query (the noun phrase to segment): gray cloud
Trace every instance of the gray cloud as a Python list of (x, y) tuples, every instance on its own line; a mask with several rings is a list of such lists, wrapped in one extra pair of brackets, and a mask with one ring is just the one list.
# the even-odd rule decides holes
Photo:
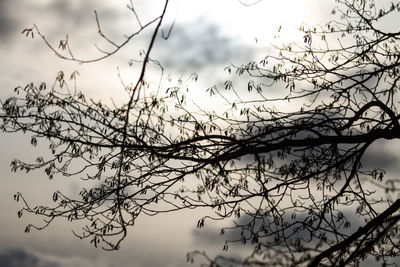
[(96, 32), (95, 23), (95, 19), (93, 11), (97, 9), (101, 20), (112, 25), (117, 20), (121, 18), (120, 9), (111, 9), (107, 4), (92, 0), (86, 1), (78, 1), (60, 0), (44, 3), (40, 1), (22, 0), (0, 0), (0, 40), (4, 43), (12, 42), (15, 33), (19, 33), (25, 28), (37, 24), (41, 29), (44, 24), (46, 29), (43, 33), (47, 36), (61, 34), (65, 34), (65, 30), (69, 33), (77, 32), (88, 29), (88, 26), (93, 27), (93, 31)]
[(220, 229), (211, 227), (204, 227), (206, 228), (198, 229), (196, 228), (192, 230), (192, 236), (194, 237), (193, 240), (195, 240), (196, 244), (200, 244), (208, 246), (213, 245), (217, 245), (221, 250), (223, 246), (227, 237), (226, 235), (221, 235), (220, 233)]
[(187, 71), (198, 71), (207, 67), (213, 66), (213, 68), (219, 65), (223, 66), (233, 62), (247, 62), (251, 60), (254, 54), (254, 50), (241, 44), (235, 40), (224, 35), (220, 30), (218, 26), (204, 19), (200, 19), (194, 22), (184, 25), (176, 25), (172, 30), (170, 37), (166, 40), (158, 40), (158, 47), (155, 52), (157, 57), (165, 67), (174, 69), (180, 72)]
[[(237, 229), (226, 231), (224, 235), (219, 235), (220, 230), (214, 227), (209, 227), (209, 226), (202, 229), (196, 229), (192, 231), (192, 234), (197, 243), (201, 245), (214, 248), (214, 250), (218, 256), (216, 259), (221, 266), (243, 266), (239, 264), (243, 259), (243, 251), (248, 251), (248, 253), (244, 255), (248, 256), (255, 246), (249, 242), (245, 244), (237, 243), (233, 243), (229, 244), (229, 252), (222, 251), (222, 246), (218, 247), (221, 239), (226, 240), (240, 240), (241, 230)], [(350, 221), (350, 227), (347, 229), (342, 229), (342, 233), (350, 234), (356, 231), (361, 226), (366, 225), (355, 213), (355, 211), (350, 208), (343, 209), (344, 216)], [(305, 240), (309, 239), (310, 233), (306, 230), (305, 230), (292, 234), (288, 239), (288, 243), (293, 242), (298, 238)], [(362, 266), (367, 266), (369, 267), (376, 266), (380, 263), (371, 257), (362, 262)], [(248, 223), (251, 219), (249, 216), (245, 215), (236, 220), (237, 224), (242, 225)], [(297, 220), (300, 221), (307, 217), (307, 214), (298, 214)], [(255, 229), (259, 229), (261, 225), (261, 220), (257, 219), (255, 223)], [(290, 219), (289, 214), (285, 214), (284, 219), (289, 223), (293, 222), (293, 219)], [(263, 241), (271, 241), (272, 237), (267, 238), (263, 238)], [(399, 256), (392, 261), (396, 262), (399, 260)], [(245, 232), (245, 236), (248, 237), (248, 232)], [(207, 252), (212, 251), (209, 248)]]
[(69, 21), (74, 26), (81, 26), (87, 23), (94, 23), (95, 19), (93, 11), (97, 10), (101, 20), (111, 21), (119, 18), (119, 14), (118, 14), (109, 8), (104, 7), (104, 5), (97, 1), (78, 1), (62, 0), (58, 0), (53, 2), (47, 6), (42, 6), (42, 11), (63, 18), (64, 21)]
[(60, 265), (54, 262), (44, 260), (33, 254), (29, 253), (26, 251), (22, 249), (11, 249), (1, 252), (0, 253), (0, 267), (59, 267)]
[(17, 20), (14, 15), (19, 11), (15, 8), (11, 8), (10, 1), (5, 0), (1, 0), (3, 1), (0, 1), (0, 38), (1, 42), (5, 42), (8, 38), (11, 33), (18, 29), (18, 20)]
[[(220, 235), (220, 229), (213, 227), (207, 227), (203, 229), (195, 229), (191, 232), (196, 241), (209, 246), (215, 244), (219, 245), (223, 241), (227, 240), (229, 241), (241, 239), (242, 230), (240, 227), (231, 229), (225, 231), (224, 235)], [(350, 227), (347, 229), (342, 229), (342, 232), (349, 234), (355, 231), (364, 224), (351, 208), (347, 207), (347, 208), (342, 209), (344, 216), (350, 223)], [(305, 221), (308, 216), (306, 213), (297, 213), (295, 219), (291, 218), (291, 214), (288, 213), (283, 216), (283, 220), (289, 224)], [(298, 238), (306, 240), (310, 238), (310, 232), (305, 229), (294, 233), (288, 238), (287, 242), (293, 242)], [(273, 224), (273, 220), (269, 215), (265, 215), (264, 219), (257, 218), (254, 222), (254, 228), (255, 232), (259, 231), (264, 221), (264, 225)], [(248, 215), (245, 215), (235, 220), (236, 224), (237, 225), (245, 226), (254, 219)], [(246, 230), (242, 232), (245, 238), (250, 238), (250, 232)], [(261, 238), (265, 241), (272, 241), (273, 236)], [(252, 247), (252, 245), (247, 244), (246, 248)], [(290, 233), (289, 228), (286, 233)], [(231, 223), (231, 227), (235, 226)], [(291, 230), (294, 230), (293, 226)]]
[(399, 158), (392, 154), (386, 152), (380, 151), (367, 151), (367, 152), (364, 156), (361, 161), (363, 165), (366, 169), (379, 168), (386, 169), (390, 169), (398, 166)]

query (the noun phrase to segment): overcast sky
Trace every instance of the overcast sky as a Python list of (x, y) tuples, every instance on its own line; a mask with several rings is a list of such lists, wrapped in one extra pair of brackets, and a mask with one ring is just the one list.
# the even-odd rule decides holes
[[(79, 267), (144, 266), (187, 266), (184, 255), (193, 250), (222, 249), (223, 240), (217, 236), (217, 225), (201, 230), (194, 229), (197, 221), (205, 211), (193, 211), (140, 219), (131, 231), (121, 250), (116, 252), (106, 252), (93, 248), (86, 242), (73, 237), (71, 231), (75, 226), (60, 221), (45, 231), (24, 234), (24, 226), (36, 219), (28, 216), (17, 220), (16, 211), (20, 208), (19, 204), (12, 201), (12, 195), (18, 191), (27, 196), (32, 203), (39, 204), (50, 199), (55, 189), (72, 192), (77, 190), (78, 183), (61, 179), (49, 182), (41, 170), (27, 175), (23, 173), (11, 173), (9, 165), (13, 158), (34, 159), (41, 149), (33, 151), (28, 139), (20, 135), (8, 135), (0, 134), (0, 180), (0, 264), (19, 258), (22, 266), (75, 266)], [(92, 10), (98, 11), (105, 32), (117, 40), (123, 40), (123, 35), (131, 33), (135, 26), (132, 14), (125, 7), (128, 1), (70, 0), (0, 0), (0, 98), (11, 95), (15, 86), (43, 82), (52, 83), (58, 71), (63, 70), (67, 72), (79, 71), (79, 88), (89, 95), (106, 100), (124, 93), (117, 74), (117, 67), (128, 82), (134, 80), (134, 71), (128, 64), (129, 59), (138, 58), (138, 53), (148, 42), (150, 32), (145, 32), (113, 57), (101, 62), (81, 65), (60, 60), (37, 38), (33, 39), (22, 36), (21, 31), (35, 23), (54, 45), (68, 33), (73, 50), (84, 58), (97, 55), (93, 43), (101, 43), (96, 33), (96, 25)], [(182, 0), (171, 2), (164, 30), (176, 20), (171, 37), (167, 40), (158, 39), (152, 57), (161, 61), (167, 72), (177, 77), (195, 72), (199, 74), (200, 79), (197, 90), (204, 90), (218, 81), (223, 69), (231, 63), (239, 64), (261, 59), (271, 51), (270, 47), (278, 25), (282, 24), (289, 33), (304, 21), (310, 25), (328, 19), (334, 1), (308, 0), (283, 0), (275, 1), (265, 0), (253, 6), (247, 7), (235, 0)], [(144, 19), (151, 17), (159, 8), (160, 1), (136, 1), (139, 15)], [(293, 32), (285, 40), (296, 41), (302, 37)], [(397, 159), (388, 156), (390, 162), (394, 165)], [(371, 155), (370, 162), (376, 161)]]

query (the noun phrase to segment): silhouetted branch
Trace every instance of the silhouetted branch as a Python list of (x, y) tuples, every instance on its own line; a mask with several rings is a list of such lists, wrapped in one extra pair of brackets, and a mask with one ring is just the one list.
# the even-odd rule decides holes
[[(15, 96), (0, 102), (1, 131), (11, 133), (20, 132), (30, 135), (33, 147), (43, 141), (49, 143), (50, 156), (38, 157), (33, 164), (15, 160), (11, 164), (12, 171), (42, 169), (51, 180), (56, 175), (81, 178), (84, 184), (78, 198), (72, 198), (58, 191), (53, 194), (54, 205), (31, 207), (19, 192), (14, 198), (24, 205), (18, 216), (27, 211), (44, 217), (43, 225), (26, 228), (44, 229), (56, 218), (64, 218), (70, 221), (82, 221), (83, 230), (75, 235), (105, 249), (118, 249), (138, 217), (204, 207), (210, 208), (210, 214), (199, 219), (197, 227), (202, 229), (209, 220), (225, 220), (229, 224), (220, 231), (226, 235), (225, 251), (233, 243), (240, 243), (253, 249), (252, 253), (243, 259), (218, 256), (213, 259), (204, 252), (188, 253), (188, 262), (196, 255), (203, 256), (209, 266), (223, 266), (226, 262), (246, 266), (333, 266), (358, 265), (371, 255), (388, 265), (391, 257), (397, 260), (400, 255), (398, 178), (385, 177), (385, 170), (371, 168), (366, 159), (375, 143), (400, 139), (399, 113), (400, 49), (400, 33), (381, 30), (377, 26), (382, 18), (400, 11), (400, 3), (379, 7), (375, 1), (340, 0), (333, 12), (337, 19), (315, 27), (301, 26), (303, 37), (299, 42), (275, 47), (277, 53), (240, 66), (232, 65), (226, 68), (229, 74), (247, 81), (247, 86), (227, 80), (221, 88), (214, 86), (207, 89), (211, 97), (220, 97), (225, 108), (202, 108), (200, 104), (185, 102), (190, 96), (188, 83), (197, 81), (196, 75), (176, 81), (164, 75), (164, 70), (159, 62), (149, 57), (169, 5), (167, 0), (160, 15), (146, 23), (142, 22), (131, 0), (128, 6), (141, 28), (120, 44), (104, 35), (96, 12), (96, 20), (100, 36), (114, 48), (100, 57), (92, 60), (77, 60), (69, 47), (68, 36), (58, 44), (68, 55), (58, 54), (36, 27), (22, 32), (30, 37), (35, 31), (59, 57), (83, 63), (96, 61), (113, 55), (144, 29), (154, 26), (135, 84), (124, 88), (130, 95), (125, 105), (109, 107), (100, 102), (89, 101), (78, 90), (70, 90), (63, 71), (57, 75), (54, 86), (50, 89), (44, 84), (16, 87)], [(146, 73), (151, 64), (161, 72), (158, 83), (148, 83)], [(281, 94), (275, 97), (269, 95), (270, 87), (282, 87)], [(290, 102), (285, 112), (271, 106)], [(167, 34), (167, 38), (173, 29), (173, 24)]]

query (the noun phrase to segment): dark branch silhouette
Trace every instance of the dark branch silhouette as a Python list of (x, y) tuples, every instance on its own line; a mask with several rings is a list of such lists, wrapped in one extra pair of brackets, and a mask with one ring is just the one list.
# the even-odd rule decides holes
[[(230, 233), (223, 249), (227, 250), (231, 242), (252, 246), (254, 252), (245, 259), (211, 258), (201, 251), (188, 254), (188, 262), (201, 255), (211, 266), (224, 266), (224, 262), (252, 266), (352, 266), (372, 257), (387, 265), (399, 259), (399, 178), (386, 177), (383, 169), (371, 169), (363, 164), (368, 149), (379, 140), (396, 140), (400, 138), (399, 114), (400, 32), (387, 32), (379, 27), (383, 18), (399, 15), (400, 2), (383, 7), (371, 0), (338, 0), (338, 7), (333, 10), (333, 20), (326, 25), (311, 27), (301, 26), (304, 40), (276, 48), (278, 55), (268, 55), (260, 61), (225, 68), (231, 74), (249, 82), (244, 89), (227, 80), (223, 88), (209, 87), (208, 92), (230, 108), (210, 111), (185, 102), (190, 96), (186, 89), (198, 76), (166, 86), (162, 66), (149, 56), (169, 5), (167, 0), (159, 16), (147, 23), (141, 22), (132, 3), (128, 6), (137, 20), (141, 30), (128, 36), (122, 44), (116, 44), (103, 34), (97, 17), (99, 34), (116, 48), (93, 60), (78, 60), (70, 50), (67, 39), (60, 42), (60, 48), (67, 51), (67, 55), (62, 54), (49, 43), (36, 26), (23, 32), (28, 35), (36, 32), (59, 57), (81, 63), (97, 61), (114, 54), (145, 28), (155, 25), (136, 85), (126, 88), (130, 95), (129, 101), (121, 107), (111, 107), (89, 100), (75, 88), (69, 89), (64, 73), (60, 72), (53, 87), (32, 84), (16, 88), (16, 96), (1, 102), (2, 131), (11, 133), (22, 132), (30, 135), (32, 146), (40, 140), (49, 141), (51, 157), (38, 157), (33, 164), (14, 160), (11, 165), (12, 171), (43, 169), (50, 179), (57, 175), (80, 177), (84, 181), (88, 180), (88, 188), (82, 188), (78, 200), (58, 191), (53, 194), (54, 206), (31, 207), (20, 192), (14, 196), (17, 201), (23, 201), (23, 209), (17, 213), (29, 212), (44, 217), (44, 225), (29, 225), (25, 230), (46, 228), (54, 219), (62, 217), (72, 221), (83, 221), (84, 227), (77, 236), (105, 249), (118, 249), (137, 217), (209, 206), (211, 215), (199, 219), (197, 227), (202, 228), (208, 220), (234, 220), (232, 227), (221, 228), (221, 233)], [(146, 70), (150, 63), (160, 68), (160, 81), (156, 84), (147, 81)], [(272, 105), (286, 102), (293, 103), (287, 112), (275, 110)], [(282, 96), (271, 98), (268, 91), (282, 86)]]

